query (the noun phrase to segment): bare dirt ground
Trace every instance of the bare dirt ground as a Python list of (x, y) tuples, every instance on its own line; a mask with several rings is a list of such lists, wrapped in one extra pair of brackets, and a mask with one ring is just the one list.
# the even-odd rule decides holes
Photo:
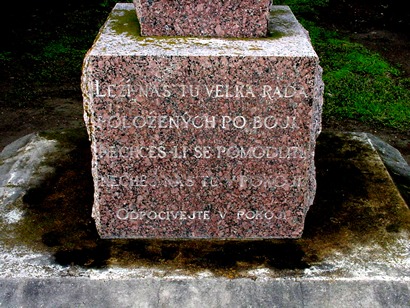
[[(66, 80), (56, 80), (40, 87), (37, 97), (30, 96), (26, 98), (22, 94), (29, 86), (31, 93), (36, 85), (34, 81), (23, 86), (26, 63), (4, 63), (0, 62), (0, 150), (12, 141), (29, 133), (46, 130), (82, 126), (82, 102), (80, 84), (80, 70), (77, 75)], [(354, 40), (363, 44), (369, 48), (378, 52), (395, 65), (399, 67), (410, 77), (410, 51), (409, 34), (405, 32), (409, 23), (408, 16), (397, 13), (398, 5), (385, 4), (362, 0), (357, 1), (335, 1), (331, 7), (321, 12), (321, 24), (327, 27), (333, 28), (348, 35)], [(362, 131), (369, 132), (381, 138), (401, 151), (406, 160), (410, 163), (410, 130), (405, 132), (383, 127), (378, 127), (352, 120), (348, 120), (324, 119), (323, 130), (334, 131)], [(11, 23), (19, 28), (17, 32), (12, 29), (9, 33), (24, 33), (23, 37), (10, 35), (9, 40), (23, 40), (29, 38), (32, 32), (36, 30), (36, 21), (41, 23), (42, 13), (41, 7), (27, 13), (29, 17), (26, 25), (23, 18), (20, 23)], [(53, 14), (48, 8), (42, 8), (49, 11), (42, 17), (47, 18)], [(19, 93), (13, 100), (9, 93)], [(15, 52), (31, 52), (19, 50)], [(68, 5), (68, 9), (75, 9)], [(12, 99), (13, 104), (9, 104)], [(14, 92), (9, 90), (13, 88)]]

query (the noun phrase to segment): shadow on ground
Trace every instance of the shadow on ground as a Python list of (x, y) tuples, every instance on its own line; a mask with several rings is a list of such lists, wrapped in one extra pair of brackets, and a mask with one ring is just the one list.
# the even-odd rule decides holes
[(346, 143), (346, 136), (341, 134), (322, 134), (318, 140), (316, 155), (317, 177), (318, 188), (315, 202), (308, 213), (303, 238), (295, 240), (262, 240), (240, 241), (186, 240), (182, 241), (162, 240), (100, 240), (91, 215), (93, 199), (93, 186), (91, 174), (91, 158), (90, 147), (86, 133), (83, 129), (76, 129), (63, 133), (48, 133), (44, 136), (58, 139), (62, 146), (73, 149), (56, 162), (56, 174), (39, 188), (31, 189), (24, 198), (23, 203), (26, 214), (15, 235), (17, 240), (34, 249), (52, 251), (56, 262), (62, 265), (75, 265), (86, 268), (103, 268), (110, 265), (127, 266), (152, 266), (168, 269), (182, 269), (193, 272), (209, 270), (218, 275), (237, 278), (241, 271), (253, 268), (266, 267), (283, 271), (307, 268), (321, 261), (332, 251), (349, 251), (354, 245), (377, 241), (381, 245), (403, 229), (410, 230), (410, 214), (388, 177), (384, 168), (380, 169), (374, 161), (374, 152), (353, 137)]

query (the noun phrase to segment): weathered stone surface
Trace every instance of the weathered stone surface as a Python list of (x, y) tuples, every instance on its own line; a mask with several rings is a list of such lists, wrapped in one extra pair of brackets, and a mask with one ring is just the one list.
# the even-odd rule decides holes
[[(409, 212), (366, 134), (332, 134), (322, 133), (317, 144), (318, 191), (316, 200), (307, 218), (309, 222), (302, 240), (215, 241), (100, 240), (94, 232), (90, 220), (81, 218), (89, 215), (91, 198), (79, 198), (90, 179), (75, 186), (67, 177), (79, 181), (75, 174), (88, 173), (88, 156), (83, 152), (88, 146), (85, 135), (80, 142), (66, 141), (67, 148), (72, 149), (70, 160), (62, 151), (58, 165), (59, 169), (67, 170), (66, 175), (60, 174), (43, 192), (44, 201), (36, 200), (21, 207), (23, 219), (12, 224), (0, 210), (0, 307), (60, 307), (64, 306), (107, 307), (228, 307), (249, 306), (274, 307), (407, 307), (410, 300), (410, 243), (409, 230)], [(297, 246), (305, 263), (303, 267), (295, 267), (295, 254), (288, 249), (293, 245)], [(85, 157), (83, 165), (72, 161), (73, 157)], [(44, 239), (54, 233), (54, 245)], [(276, 254), (284, 245), (288, 247), (281, 256)], [(385, 231), (392, 224), (396, 225), (395, 231)], [(64, 202), (66, 194), (76, 201)], [(103, 246), (110, 252), (104, 254)]]
[(250, 280), (238, 279), (229, 281), (220, 279), (188, 280), (175, 279), (163, 280), (156, 278), (116, 280), (98, 280), (66, 278), (37, 280), (19, 279), (13, 282), (0, 280), (0, 286), (5, 287), (0, 289), (0, 302), (7, 307), (25, 307), (29, 306), (46, 307), (66, 306), (69, 302), (71, 306), (124, 307), (190, 307), (194, 308), (203, 307), (272, 307), (341, 307), (407, 307), (410, 300), (409, 282), (374, 280), (338, 281), (308, 280)]
[(410, 207), (410, 167), (397, 149), (393, 147), (376, 136), (368, 134), (369, 138), (382, 159), (386, 167), (391, 175), (403, 197)]
[[(39, 184), (47, 174), (53, 171), (44, 164), (46, 156), (56, 152), (56, 141), (43, 138), (36, 134), (29, 134), (6, 146), (0, 154), (0, 207), (0, 212), (8, 204), (12, 203), (24, 194), (29, 188)], [(19, 216), (17, 212), (9, 212), (9, 219), (14, 220)]]
[(141, 34), (144, 36), (199, 36), (222, 37), (265, 37), (267, 33), (270, 0), (218, 0), (214, 1), (196, 0), (134, 0), (136, 10), (141, 26)]
[[(293, 238), (301, 236), (306, 213), (314, 198), (315, 190), (314, 151), (316, 138), (320, 130), (323, 83), (318, 59), (305, 32), (287, 6), (272, 7), (275, 17), (270, 31), (279, 37), (264, 39), (147, 38), (140, 37), (133, 26), (132, 7), (122, 4), (116, 7), (85, 60), (82, 84), (84, 96), (85, 119), (92, 142), (95, 200), (93, 213), (100, 235), (105, 238)], [(119, 27), (126, 24), (126, 29)]]

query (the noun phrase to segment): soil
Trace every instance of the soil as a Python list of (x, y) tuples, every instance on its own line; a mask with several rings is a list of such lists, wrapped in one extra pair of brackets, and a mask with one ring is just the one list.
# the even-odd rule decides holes
[[(80, 72), (63, 80), (53, 81), (41, 85), (37, 95), (24, 97), (19, 91), (23, 91), (27, 88), (33, 89), (37, 86), (35, 81), (27, 81), (25, 77), (30, 66), (22, 56), (20, 61), (16, 56), (10, 64), (0, 60), (0, 150), (15, 139), (36, 131), (63, 129), (83, 126), (82, 115), (82, 102), (80, 84)], [(352, 39), (380, 53), (392, 63), (402, 69), (406, 75), (410, 77), (410, 49), (409, 34), (404, 31), (409, 28), (410, 19), (407, 10), (403, 9), (399, 1), (341, 0), (331, 0), (329, 8), (325, 9), (320, 12), (319, 22), (324, 26), (334, 29), (347, 35)], [(51, 0), (30, 5), (18, 2), (24, 8), (10, 7), (5, 9), (9, 14), (9, 19), (5, 19), (6, 25), (1, 25), (3, 29), (7, 29), (3, 41), (7, 43), (12, 53), (22, 54), (31, 52), (24, 49), (24, 40), (33, 39), (42, 35), (34, 32), (46, 28), (64, 22), (70, 27), (74, 24), (78, 27), (87, 27), (87, 21), (75, 22), (66, 16), (73, 16), (85, 9), (89, 10), (92, 5), (96, 6), (95, 14), (89, 15), (96, 20), (89, 21), (93, 26), (104, 19), (110, 8), (101, 9), (95, 1), (91, 1), (86, 4), (79, 1), (64, 2), (63, 14), (53, 5)], [(406, 132), (384, 127), (379, 127), (353, 120), (345, 120), (331, 119), (324, 119), (323, 130), (328, 131), (362, 131), (369, 132), (379, 137), (398, 149), (410, 164), (410, 131)], [(85, 29), (77, 29), (73, 27), (72, 34), (82, 33)]]

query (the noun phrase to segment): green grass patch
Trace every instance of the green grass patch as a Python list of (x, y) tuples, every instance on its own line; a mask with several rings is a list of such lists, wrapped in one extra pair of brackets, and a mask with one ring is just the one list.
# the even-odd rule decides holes
[[(61, 8), (56, 4), (51, 3), (37, 8), (35, 4), (29, 6), (21, 18), (25, 20), (22, 26), (17, 22), (12, 23), (8, 34), (11, 39), (10, 43), (0, 47), (0, 60), (2, 68), (5, 72), (5, 76), (12, 76), (13, 82), (0, 97), (0, 105), (6, 107), (23, 108), (28, 106), (41, 108), (43, 104), (43, 97), (55, 95), (64, 95), (64, 89), (80, 83), (82, 63), (86, 52), (91, 47), (100, 27), (105, 21), (112, 8), (118, 1), (110, 0), (93, 0), (75, 4), (67, 3)], [(35, 16), (34, 12), (40, 16)]]
[[(298, 18), (309, 32), (315, 49), (319, 56), (324, 70), (325, 93), (324, 118), (355, 119), (365, 122), (406, 130), (410, 127), (410, 79), (402, 76), (400, 70), (394, 67), (377, 54), (368, 50), (361, 45), (350, 41), (336, 33), (317, 26), (314, 21), (320, 19), (320, 14), (329, 4), (329, 0), (275, 0), (273, 4), (282, 4), (289, 5)], [(55, 83), (64, 84), (78, 83), (80, 78), (82, 62), (87, 49), (90, 48), (99, 28), (116, 2), (112, 0), (106, 0), (88, 4), (66, 12), (51, 26), (46, 22), (54, 13), (41, 19), (45, 23), (35, 26), (39, 29), (30, 35), (24, 32), (28, 39), (18, 40), (18, 51), (4, 49), (0, 49), (0, 60), (16, 79), (3, 98), (3, 106), (23, 107), (28, 104), (33, 105), (33, 100), (42, 96), (42, 89), (47, 89), (47, 85)]]
[(400, 70), (385, 60), (377, 53), (370, 51), (360, 44), (354, 43), (335, 32), (317, 26), (315, 22), (320, 14), (321, 10), (329, 4), (329, 0), (277, 0), (273, 3), (289, 5), (302, 24), (309, 32), (312, 42), (321, 62), (324, 71), (323, 76), (325, 88), (324, 118), (347, 119), (353, 119), (372, 124), (385, 126), (407, 131), (410, 126), (410, 79), (404, 77)]
[(288, 5), (292, 9), (293, 13), (310, 19), (310, 20), (319, 18), (320, 14), (320, 9), (328, 6), (330, 0), (273, 0), (273, 5)]
[(360, 44), (352, 42), (334, 32), (318, 27), (312, 22), (304, 21), (303, 23), (310, 33), (313, 44), (319, 56), (324, 70), (323, 79), (325, 83), (325, 96), (324, 117), (334, 117), (338, 119), (356, 119), (361, 121), (405, 130), (410, 127), (410, 96), (409, 79), (402, 77), (401, 71), (386, 61), (377, 53), (370, 51)]

